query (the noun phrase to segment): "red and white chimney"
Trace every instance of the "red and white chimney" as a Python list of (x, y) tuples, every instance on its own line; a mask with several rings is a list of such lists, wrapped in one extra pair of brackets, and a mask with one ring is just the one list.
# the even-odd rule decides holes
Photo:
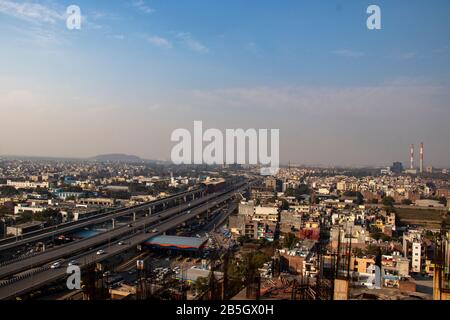
[(414, 144), (411, 144), (410, 155), (410, 168), (411, 170), (414, 169)]
[(423, 143), (421, 143), (420, 148), (420, 173), (423, 173), (424, 169), (424, 148)]

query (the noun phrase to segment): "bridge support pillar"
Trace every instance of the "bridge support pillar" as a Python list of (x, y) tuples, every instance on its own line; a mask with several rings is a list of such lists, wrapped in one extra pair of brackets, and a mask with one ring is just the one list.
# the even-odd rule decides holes
[(153, 208), (151, 207), (149, 207), (148, 211), (149, 209), (149, 215), (152, 215)]
[(115, 229), (115, 219), (112, 219), (112, 229)]
[(135, 223), (136, 219), (136, 212), (133, 212), (133, 220)]

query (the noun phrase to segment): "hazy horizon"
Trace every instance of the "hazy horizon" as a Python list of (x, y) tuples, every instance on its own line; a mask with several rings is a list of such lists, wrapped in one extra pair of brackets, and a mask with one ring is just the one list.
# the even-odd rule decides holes
[[(169, 161), (172, 145), (170, 134), (177, 128), (193, 129), (194, 120), (202, 120), (205, 128), (280, 129), (280, 163), (352, 167), (391, 165), (396, 160), (409, 167), (409, 147), (414, 143), (416, 167), (419, 163), (419, 144), (425, 143), (425, 165), (450, 168), (450, 41), (448, 36), (450, 1), (438, 0), (429, 3), (417, 0), (377, 1), (382, 11), (382, 30), (369, 31), (366, 27), (368, 1), (306, 1), (254, 2), (234, 0), (215, 2), (203, 0), (181, 2), (174, 0), (119, 0), (104, 2), (78, 1), (26, 1), (0, 0), (0, 110), (2, 117), (0, 128), (0, 155), (78, 158), (87, 158), (102, 154), (125, 153), (147, 159)], [(83, 17), (81, 30), (68, 30), (65, 25), (65, 8), (72, 3), (80, 6)]]

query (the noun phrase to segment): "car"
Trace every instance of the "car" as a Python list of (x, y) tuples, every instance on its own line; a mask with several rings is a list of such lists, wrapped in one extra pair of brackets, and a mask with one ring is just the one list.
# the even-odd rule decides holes
[(103, 277), (107, 277), (111, 275), (111, 272), (109, 271), (107, 271), (103, 273)]
[(123, 241), (119, 241), (118, 244), (120, 246), (124, 245), (125, 243)]
[(78, 264), (79, 263), (75, 260), (73, 260), (69, 262), (68, 265), (69, 266), (77, 266)]
[(157, 227), (156, 229), (155, 227), (152, 231), (152, 233), (157, 233), (158, 231)]
[(106, 252), (103, 250), (99, 250), (95, 253), (98, 255), (102, 255)]
[(130, 228), (134, 226), (132, 224), (128, 224), (129, 229)]
[(50, 267), (52, 269), (56, 269), (61, 267), (61, 262), (57, 261), (58, 262), (54, 262)]

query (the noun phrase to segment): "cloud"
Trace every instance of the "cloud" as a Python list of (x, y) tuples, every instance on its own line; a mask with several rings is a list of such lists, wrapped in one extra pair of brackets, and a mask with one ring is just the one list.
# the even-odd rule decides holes
[(18, 2), (6, 0), (0, 0), (0, 13), (2, 13), (14, 17), (32, 22), (43, 23), (51, 23), (53, 24), (57, 22), (65, 19), (65, 13), (56, 10), (37, 3), (27, 2), (20, 3)]
[(208, 53), (209, 49), (204, 45), (200, 42), (192, 37), (191, 33), (187, 32), (180, 32), (176, 34), (176, 36), (184, 46), (188, 48), (190, 50), (199, 53)]
[(142, 12), (146, 14), (150, 14), (154, 12), (155, 10), (146, 4), (144, 0), (134, 0), (132, 3), (133, 6)]
[(144, 36), (145, 40), (151, 44), (158, 47), (169, 49), (173, 47), (170, 41), (164, 38), (158, 36), (152, 35), (146, 35), (148, 36)]
[(241, 112), (298, 112), (305, 114), (322, 116), (340, 114), (351, 114), (353, 119), (357, 117), (364, 117), (371, 115), (388, 114), (402, 116), (411, 112), (423, 113), (441, 110), (446, 106), (445, 101), (450, 98), (450, 88), (436, 85), (411, 83), (410, 85), (389, 83), (376, 86), (348, 87), (278, 87), (228, 88), (209, 90), (197, 90), (188, 93), (178, 101), (190, 102), (196, 108), (210, 108), (214, 106), (223, 109), (228, 109)]
[(349, 58), (357, 58), (361, 57), (365, 55), (363, 52), (346, 49), (339, 49), (341, 50), (336, 50), (332, 51), (332, 53), (337, 55)]

